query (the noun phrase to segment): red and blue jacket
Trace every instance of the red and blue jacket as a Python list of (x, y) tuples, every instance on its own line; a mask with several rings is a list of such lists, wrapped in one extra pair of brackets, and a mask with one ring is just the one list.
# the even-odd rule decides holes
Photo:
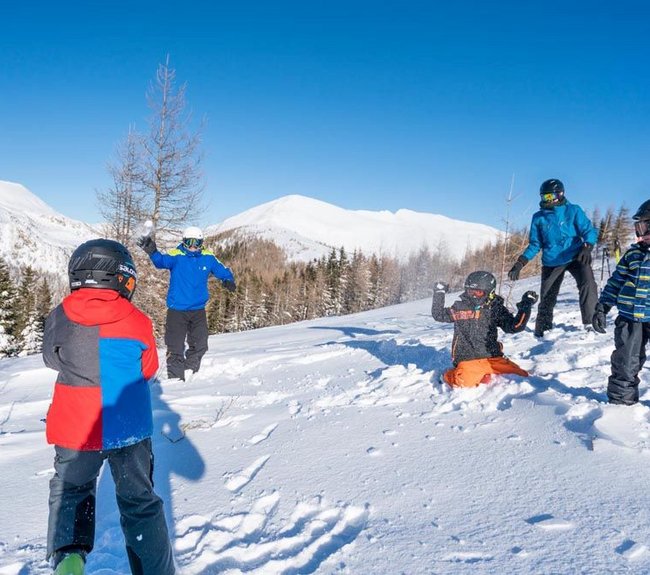
[(159, 364), (151, 320), (130, 302), (115, 291), (107, 289), (84, 288), (71, 292), (51, 313), (46, 320), (43, 341), (44, 364), (58, 372), (51, 404), (46, 418), (46, 435), (48, 443), (75, 450), (90, 451), (113, 449), (134, 444), (152, 435), (153, 425), (151, 400), (148, 382), (156, 373)]

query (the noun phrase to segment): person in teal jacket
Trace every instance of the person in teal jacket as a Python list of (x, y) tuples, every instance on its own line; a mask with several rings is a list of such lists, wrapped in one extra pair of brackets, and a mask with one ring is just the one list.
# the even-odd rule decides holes
[[(223, 286), (231, 292), (237, 289), (232, 271), (218, 260), (213, 252), (203, 247), (203, 233), (199, 228), (192, 226), (185, 229), (182, 242), (175, 248), (164, 254), (159, 252), (153, 239), (148, 235), (139, 238), (138, 244), (149, 256), (154, 266), (160, 269), (168, 269), (170, 273), (170, 281), (167, 297), (167, 312), (165, 330), (165, 343), (167, 347), (167, 374), (169, 378), (184, 380), (199, 371), (201, 361), (208, 348), (208, 328), (205, 307), (209, 299), (208, 280), (211, 274), (222, 281)], [(184, 348), (187, 339), (187, 350)]]
[(580, 206), (567, 202), (563, 183), (557, 179), (550, 179), (543, 182), (540, 188), (540, 210), (533, 215), (529, 235), (529, 244), (512, 267), (508, 275), (512, 281), (518, 280), (522, 268), (542, 250), (542, 270), (540, 294), (540, 300), (535, 326), (535, 336), (542, 337), (545, 332), (553, 327), (553, 312), (564, 276), (567, 271), (573, 276), (577, 283), (582, 321), (585, 327), (591, 329), (593, 316), (597, 300), (597, 288), (591, 266), (591, 253), (599, 234)]
[(650, 291), (650, 200), (646, 200), (639, 208), (633, 217), (637, 242), (632, 244), (620, 260), (600, 296), (593, 319), (593, 328), (600, 333), (606, 333), (606, 315), (614, 305), (618, 310), (618, 316), (615, 321), (614, 339), (615, 349), (611, 356), (611, 374), (608, 380), (607, 394), (609, 403), (627, 405), (637, 404), (639, 400), (639, 374), (646, 360), (646, 347), (650, 339), (650, 302), (648, 298)]

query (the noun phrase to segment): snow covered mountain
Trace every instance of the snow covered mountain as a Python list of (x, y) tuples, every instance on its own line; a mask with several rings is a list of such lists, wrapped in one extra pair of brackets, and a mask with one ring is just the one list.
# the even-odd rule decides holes
[(29, 266), (40, 272), (57, 273), (57, 270), (66, 270), (69, 257), (74, 248), (84, 241), (96, 237), (98, 233), (88, 224), (71, 219), (57, 212), (22, 185), (0, 180), (0, 256), (12, 267)]
[(234, 231), (238, 234), (251, 235), (270, 240), (285, 248), (290, 259), (306, 261), (328, 254), (332, 248), (345, 247), (346, 251), (351, 252), (357, 249), (367, 254), (373, 253), (397, 257), (401, 261), (427, 245), (432, 251), (443, 249), (452, 259), (460, 260), (468, 248), (476, 249), (496, 240), (500, 231), (489, 226), (451, 219), (445, 216), (402, 209), (394, 213), (387, 211), (347, 210), (325, 202), (299, 195), (289, 195), (253, 208), (227, 219), (219, 225), (209, 227), (207, 231), (211, 234)]

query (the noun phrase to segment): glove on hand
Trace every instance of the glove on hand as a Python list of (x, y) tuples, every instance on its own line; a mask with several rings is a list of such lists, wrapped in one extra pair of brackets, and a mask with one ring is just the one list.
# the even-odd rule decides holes
[(150, 236), (146, 235), (147, 236), (142, 236), (136, 241), (137, 245), (145, 251), (149, 255), (157, 251), (157, 247), (155, 242)]
[(522, 269), (529, 261), (522, 255), (517, 260), (508, 273), (508, 276), (511, 281), (518, 281), (520, 273)]
[(575, 260), (581, 264), (586, 265), (590, 265), (592, 261), (592, 253), (593, 245), (588, 243), (584, 243), (577, 255), (576, 254)]
[(596, 306), (594, 315), (592, 321), (592, 325), (595, 331), (599, 333), (606, 333), (606, 314), (610, 311), (611, 307), (606, 305), (599, 302)]
[(531, 290), (524, 292), (521, 300), (517, 305), (517, 309), (526, 309), (530, 310), (530, 309), (538, 300), (538, 294)]
[(434, 292), (439, 293), (447, 293), (449, 289), (449, 285), (447, 283), (441, 282), (436, 282), (435, 286), (434, 287)]
[(223, 283), (223, 287), (232, 293), (236, 291), (236, 284), (234, 280), (225, 280), (221, 283)]

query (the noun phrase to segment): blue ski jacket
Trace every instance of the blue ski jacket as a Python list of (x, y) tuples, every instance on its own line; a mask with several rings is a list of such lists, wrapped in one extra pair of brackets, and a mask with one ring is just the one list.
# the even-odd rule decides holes
[(598, 233), (580, 206), (567, 202), (562, 205), (547, 209), (543, 208), (534, 214), (532, 218), (529, 235), (529, 244), (522, 255), (529, 261), (534, 258), (537, 253), (542, 249), (542, 265), (553, 267), (567, 264), (575, 258), (584, 242), (595, 246), (598, 237)]
[(212, 251), (205, 249), (193, 252), (189, 250), (181, 243), (175, 249), (169, 250), (167, 254), (163, 254), (156, 250), (149, 257), (156, 268), (170, 270), (170, 282), (167, 297), (167, 307), (179, 311), (186, 311), (204, 309), (209, 298), (208, 281), (210, 273), (223, 282), (235, 280), (232, 271), (221, 263)]
[(619, 315), (630, 320), (640, 322), (650, 322), (650, 251), (644, 244), (636, 243), (631, 246), (618, 263), (615, 270), (609, 279), (600, 296), (599, 302), (610, 308), (614, 306), (618, 308)]

